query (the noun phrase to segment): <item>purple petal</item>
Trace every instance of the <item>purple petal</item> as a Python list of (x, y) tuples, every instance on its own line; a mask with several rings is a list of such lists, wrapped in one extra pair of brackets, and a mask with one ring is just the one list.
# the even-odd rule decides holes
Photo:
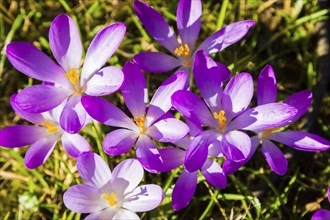
[(207, 159), (201, 169), (202, 174), (203, 174), (207, 181), (217, 188), (223, 189), (226, 187), (227, 181), (226, 177), (220, 165), (213, 160), (211, 159)]
[(194, 195), (196, 189), (197, 183), (198, 171), (192, 172), (191, 173), (184, 170), (183, 171), (176, 183), (173, 190), (172, 197), (172, 205), (174, 210), (177, 211), (186, 207), (189, 203)]
[(138, 130), (137, 126), (134, 123), (128, 116), (118, 108), (109, 102), (103, 99), (97, 97), (89, 96), (84, 96), (81, 101), (83, 106), (89, 115), (96, 120), (102, 123), (110, 126), (121, 127), (130, 129), (134, 130)]
[(169, 50), (169, 51), (174, 52), (175, 49), (179, 47), (179, 44), (176, 38), (175, 34), (173, 30), (159, 13), (153, 9), (148, 5), (145, 3), (138, 1), (134, 1), (134, 8), (137, 15), (142, 23), (145, 27), (155, 39), (156, 40), (162, 45)]
[(18, 125), (14, 126), (9, 126), (4, 128), (0, 130), (0, 146), (2, 146), (8, 148), (22, 147), (28, 145), (35, 143), (38, 140), (43, 138), (44, 137), (48, 136), (47, 130), (43, 127), (39, 127), (30, 125)]
[(184, 88), (185, 83), (187, 76), (186, 72), (181, 71), (183, 72), (177, 72), (175, 73), (170, 77), (162, 83), (155, 93), (151, 101), (150, 100), (150, 104), (146, 117), (146, 126), (148, 127), (159, 118), (168, 111), (169, 111), (172, 106), (171, 101), (171, 97), (173, 93)]
[(273, 69), (271, 65), (266, 65), (262, 70), (258, 78), (257, 89), (257, 97), (258, 105), (272, 103), (276, 102), (277, 92), (277, 87), (275, 74)]
[(203, 50), (210, 54), (216, 53), (235, 43), (240, 40), (246, 35), (250, 28), (254, 26), (255, 22), (251, 20), (243, 20), (245, 21), (241, 21), (233, 23), (224, 27), (215, 33), (210, 36), (200, 45), (196, 51), (199, 50)]
[(330, 143), (329, 141), (324, 139), (317, 135), (311, 133), (299, 131), (285, 131), (283, 132), (279, 132), (270, 134), (269, 139), (282, 143), (290, 147), (294, 148), (298, 150), (315, 152), (327, 150), (330, 148)]
[[(114, 216), (120, 211), (125, 209), (115, 208), (107, 208), (91, 213), (83, 219), (86, 220), (97, 220), (114, 219)], [(105, 201), (107, 200), (102, 199)], [(129, 210), (126, 211), (130, 212)], [(132, 219), (134, 219), (133, 217)]]
[(267, 140), (263, 140), (262, 143), (262, 153), (266, 160), (269, 165), (274, 172), (281, 176), (285, 175), (288, 169), (288, 163), (286, 159), (280, 149), (274, 144), (271, 141)]
[(178, 3), (176, 18), (177, 16), (177, 25), (180, 36), (183, 44), (188, 44), (190, 49), (193, 50), (197, 38), (199, 34), (201, 23), (202, 5), (200, 0), (190, 1), (192, 0), (180, 0), (179, 5)]
[(111, 172), (108, 166), (104, 160), (98, 155), (96, 153), (90, 152), (83, 152), (78, 156), (77, 163), (77, 168), (79, 173), (81, 177), (85, 183), (92, 186), (96, 188), (100, 188), (106, 184), (111, 178)]
[(50, 27), (49, 34), (49, 44), (54, 56), (63, 69), (67, 72), (73, 67), (79, 69), (82, 55), (82, 44), (80, 38), (78, 29), (74, 21), (68, 15), (63, 14), (56, 17), (52, 23)]
[(62, 144), (65, 150), (71, 157), (76, 158), (78, 157), (80, 153), (90, 151), (90, 146), (88, 142), (82, 136), (78, 134), (74, 134), (64, 133), (63, 134), (61, 138)]
[(314, 213), (311, 219), (312, 220), (329, 220), (330, 218), (330, 212), (329, 210), (321, 209)]
[[(129, 210), (123, 209), (118, 209), (113, 216), (113, 218), (110, 218), (112, 217), (107, 215), (107, 217), (105, 219), (119, 219), (117, 220), (123, 219), (138, 220), (140, 219), (138, 215), (135, 213)], [(93, 219), (103, 219), (105, 218), (90, 218)]]
[(224, 135), (222, 146), (223, 154), (228, 158), (231, 160), (238, 162), (243, 160), (247, 158), (250, 152), (251, 148), (251, 140), (249, 136), (243, 132), (235, 130), (229, 132)]
[(223, 157), (222, 144), (221, 142), (222, 136), (219, 136), (218, 139), (215, 140), (209, 145), (208, 150), (208, 155), (214, 157)]
[(16, 95), (15, 102), (17, 107), (24, 111), (32, 113), (39, 113), (47, 111), (53, 109), (59, 105), (71, 94), (70, 90), (65, 89), (60, 87), (49, 86), (43, 85), (36, 85), (25, 88), (21, 92)]
[(136, 64), (142, 69), (147, 72), (154, 73), (159, 73), (171, 71), (173, 69), (181, 65), (181, 61), (172, 56), (159, 52), (142, 52), (136, 55), (135, 55), (133, 59)]
[(75, 212), (80, 213), (84, 213), (97, 212), (109, 206), (106, 200), (102, 198), (102, 194), (101, 193), (98, 189), (93, 186), (83, 184), (79, 184), (71, 187), (64, 193), (63, 197), (64, 205), (69, 209)]
[(112, 131), (108, 134), (106, 136), (103, 141), (103, 148), (106, 153), (113, 156), (117, 156), (126, 153), (131, 149), (135, 142), (138, 136), (138, 134), (134, 131), (129, 130), (125, 129), (118, 129), (113, 131)]
[(124, 79), (124, 75), (122, 71), (116, 67), (112, 66), (107, 67), (103, 68), (102, 69), (95, 73), (87, 83), (86, 95), (87, 94), (93, 96), (102, 96), (110, 94), (115, 92), (120, 88), (122, 84)]
[(147, 134), (149, 135), (154, 139), (161, 142), (172, 142), (172, 143), (177, 141), (184, 137), (189, 131), (189, 127), (184, 123), (181, 121), (177, 119), (172, 118), (168, 118), (168, 119), (161, 120), (152, 125), (149, 129), (148, 127)]
[(168, 147), (166, 148), (159, 149), (159, 152), (163, 161), (164, 165), (162, 172), (168, 172), (179, 167), (179, 166), (183, 165), (184, 161), (185, 154), (186, 152), (182, 150), (177, 148)]
[(329, 202), (330, 202), (330, 187), (328, 187), (327, 194)]
[(270, 104), (261, 105), (247, 110), (234, 119), (230, 125), (228, 129), (243, 129), (255, 131), (259, 131), (272, 128), (280, 127), (284, 124), (290, 119), (297, 113), (297, 109), (293, 107), (283, 103), (268, 103)]
[(144, 115), (145, 113), (146, 104), (148, 101), (148, 92), (145, 78), (143, 74), (139, 68), (135, 64), (131, 62), (127, 62), (123, 67), (123, 71), (125, 79), (121, 88), (122, 94), (126, 105), (129, 110), (134, 117), (140, 117)]
[(48, 136), (38, 140), (33, 144), (31, 146), (27, 151), (24, 158), (24, 162), (27, 168), (31, 169), (35, 169), (41, 165), (45, 162), (52, 152), (54, 148), (57, 141), (57, 137), (52, 136)]
[(91, 42), (86, 54), (84, 65), (82, 70), (81, 79), (81, 84), (85, 85), (85, 84), (92, 76), (92, 74), (99, 70), (114, 53), (116, 51), (123, 39), (126, 31), (126, 27), (124, 23), (115, 23), (104, 28), (99, 32), (97, 34)]

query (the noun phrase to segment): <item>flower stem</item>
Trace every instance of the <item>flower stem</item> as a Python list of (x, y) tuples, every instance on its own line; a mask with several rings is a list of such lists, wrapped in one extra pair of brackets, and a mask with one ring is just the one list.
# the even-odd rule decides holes
[(112, 164), (109, 164), (109, 162), (107, 156), (103, 150), (103, 148), (101, 142), (101, 136), (99, 132), (98, 133), (98, 129), (95, 121), (93, 121), (92, 124), (93, 125), (92, 128), (95, 135), (95, 139), (99, 153), (100, 155), (110, 167), (112, 170)]

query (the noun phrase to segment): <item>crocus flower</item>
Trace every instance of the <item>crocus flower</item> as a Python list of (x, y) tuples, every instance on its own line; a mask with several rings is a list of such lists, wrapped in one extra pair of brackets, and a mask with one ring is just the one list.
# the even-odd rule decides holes
[(27, 168), (32, 169), (37, 168), (45, 162), (50, 155), (59, 139), (60, 139), (65, 151), (72, 157), (75, 158), (82, 152), (90, 151), (90, 147), (87, 141), (83, 137), (78, 134), (70, 134), (61, 129), (59, 122), (59, 116), (64, 106), (62, 104), (51, 111), (41, 113), (27, 113), (18, 108), (15, 101), (17, 96), (15, 93), (10, 99), (12, 107), (19, 116), (36, 125), (19, 125), (6, 127), (0, 130), (0, 146), (8, 148), (22, 147), (28, 145), (32, 145), (27, 151), (25, 155), (24, 161)]
[(80, 73), (80, 65), (83, 51), (78, 29), (73, 20), (68, 15), (58, 15), (51, 24), (49, 35), (50, 47), (56, 60), (60, 65), (57, 64), (41, 51), (31, 44), (23, 42), (13, 42), (8, 45), (6, 51), (8, 59), (16, 69), (28, 76), (35, 79), (47, 82), (41, 85), (36, 85), (23, 89), (16, 97), (17, 106), (23, 110), (32, 113), (41, 113), (52, 109), (64, 102), (66, 103), (60, 118), (60, 124), (63, 129), (69, 133), (77, 133), (85, 123), (88, 117), (81, 104), (81, 97), (85, 94), (95, 96), (101, 96), (112, 93), (119, 89), (123, 81), (123, 74), (121, 70), (113, 66), (111, 66), (100, 69), (116, 50), (120, 44), (124, 36), (126, 29), (125, 23), (116, 23), (106, 27), (99, 32), (92, 41), (87, 51), (84, 64)]
[(119, 155), (128, 152), (136, 141), (136, 156), (145, 169), (151, 172), (156, 172), (161, 170), (162, 164), (162, 160), (156, 147), (151, 138), (161, 142), (174, 142), (182, 138), (188, 133), (189, 129), (186, 124), (174, 118), (170, 117), (166, 114), (172, 106), (170, 98), (173, 93), (178, 90), (183, 89), (186, 80), (187, 74), (183, 71), (175, 73), (171, 77), (164, 81), (155, 93), (149, 105), (148, 110), (146, 110), (146, 105), (148, 101), (148, 92), (144, 76), (135, 63), (128, 62), (123, 68), (125, 80), (121, 88), (125, 103), (134, 118), (130, 118), (118, 108), (112, 104), (98, 97), (86, 96), (82, 98), (82, 103), (88, 114), (96, 120), (101, 122), (109, 126), (120, 127), (109, 133), (105, 138), (103, 142), (103, 148), (106, 153), (113, 156)]
[[(285, 103), (296, 108), (297, 112), (295, 116), (285, 123), (280, 126), (275, 126), (265, 129), (250, 129), (258, 135), (252, 137), (254, 143), (251, 147), (251, 151), (248, 157), (244, 161), (237, 163), (229, 160), (224, 162), (224, 169), (227, 174), (233, 173), (240, 167), (246, 163), (247, 161), (253, 154), (261, 141), (262, 144), (262, 148), (261, 146), (262, 153), (272, 170), (279, 175), (284, 175), (288, 169), (288, 164), (286, 159), (282, 152), (272, 141), (278, 142), (298, 150), (315, 152), (330, 149), (330, 142), (314, 134), (302, 131), (277, 131), (283, 127), (295, 122), (306, 113), (311, 104), (312, 98), (312, 92), (304, 90), (296, 93), (288, 97), (284, 102)], [(257, 92), (257, 99), (258, 105), (262, 105), (276, 102), (277, 90), (275, 74), (273, 68), (268, 64), (261, 72), (258, 79)]]
[[(314, 213), (311, 219), (312, 220), (329, 220), (330, 218), (330, 212), (329, 210), (321, 209)], [(327, 196), (330, 203), (330, 187), (328, 187), (327, 194)]]
[(64, 194), (63, 198), (65, 206), (72, 211), (79, 213), (92, 213), (84, 219), (139, 219), (138, 215), (134, 212), (143, 212), (151, 210), (155, 208), (162, 202), (164, 195), (160, 186), (152, 184), (138, 186), (142, 179), (144, 174), (143, 168), (139, 162), (135, 159), (127, 159), (118, 164), (114, 169), (112, 173), (105, 161), (97, 154), (90, 152), (85, 152), (80, 155), (77, 160), (77, 168), (79, 173), (85, 184), (80, 184), (70, 187)]
[(184, 69), (189, 73), (194, 60), (195, 52), (199, 50), (203, 50), (208, 54), (213, 54), (221, 51), (240, 40), (244, 37), (252, 26), (254, 26), (255, 22), (251, 20), (246, 20), (234, 23), (224, 27), (207, 38), (198, 47), (195, 45), (199, 34), (201, 24), (202, 4), (200, 0), (180, 0), (178, 5), (176, 17), (177, 17), (177, 27), (181, 41), (179, 43), (174, 31), (160, 14), (145, 3), (135, 0), (134, 3), (134, 8), (137, 15), (145, 27), (154, 38), (156, 40), (173, 54), (171, 56), (161, 52), (143, 52), (134, 56), (134, 62), (138, 64), (144, 71), (155, 73), (162, 72), (166, 72), (178, 67)]

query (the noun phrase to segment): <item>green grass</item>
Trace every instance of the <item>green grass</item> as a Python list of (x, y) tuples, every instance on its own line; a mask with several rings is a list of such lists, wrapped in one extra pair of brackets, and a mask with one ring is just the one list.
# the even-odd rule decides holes
[[(258, 150), (249, 163), (233, 175), (228, 177), (228, 187), (223, 190), (216, 189), (205, 182), (204, 178), (200, 177), (196, 193), (189, 206), (178, 212), (174, 212), (171, 207), (171, 192), (178, 176), (181, 172), (180, 168), (171, 172), (155, 175), (146, 173), (144, 182), (160, 184), (167, 193), (160, 207), (148, 213), (141, 213), (142, 219), (307, 219), (320, 207), (330, 209), (330, 205), (325, 194), (326, 189), (330, 184), (330, 151), (319, 153), (300, 152), (295, 153), (287, 147), (280, 147), (289, 159), (289, 171), (284, 177), (276, 176), (269, 168)], [(263, 1), (259, 0), (237, 1), (204, 1), (201, 32), (198, 43), (222, 26), (244, 19), (252, 19), (256, 21), (256, 25), (245, 38), (212, 58), (229, 66), (234, 74), (245, 71), (251, 73), (255, 80), (265, 64), (270, 64), (275, 68), (279, 91), (278, 97), (282, 100), (297, 91), (317, 88), (317, 69), (318, 61), (315, 48), (317, 41), (313, 29), (316, 22), (329, 18), (329, 10), (319, 9), (316, 1), (286, 1), (284, 5), (279, 1)], [(6, 58), (5, 45), (12, 41), (23, 41), (32, 43), (52, 57), (48, 41), (48, 32), (51, 22), (58, 14), (66, 13), (72, 17), (78, 25), (85, 50), (96, 33), (106, 25), (116, 22), (126, 22), (127, 32), (119, 49), (107, 64), (121, 67), (137, 53), (144, 51), (165, 51), (145, 30), (134, 13), (131, 1), (112, 0), (84, 1), (72, 1), (2, 0), (0, 4), (0, 128), (11, 125), (28, 123), (14, 114), (9, 103), (10, 95), (28, 86), (38, 82), (29, 78), (15, 70)], [(0, 148), (0, 219), (79, 219), (85, 216), (71, 212), (63, 206), (62, 194), (71, 186), (82, 182), (75, 166), (75, 161), (68, 157), (59, 143), (51, 156), (44, 165), (34, 170), (28, 170), (24, 165), (23, 158), (27, 147), (16, 149), (8, 149)], [(95, 122), (81, 131), (95, 151), (106, 157), (111, 168), (125, 158), (134, 157), (134, 151), (118, 157), (106, 156), (101, 150), (101, 143), (105, 134), (109, 132), (110, 128)], [(330, 95), (328, 90), (322, 100), (313, 100), (321, 103), (322, 108), (317, 117), (317, 133), (330, 140)], [(177, 4), (175, 0), (168, 1), (155, 0), (147, 2), (163, 14), (166, 20), (176, 29), (175, 17)], [(146, 75), (151, 96), (159, 84), (171, 74)], [(108, 97), (112, 102), (125, 109), (120, 93)], [(309, 118), (305, 117), (293, 125), (291, 129), (302, 129)]]

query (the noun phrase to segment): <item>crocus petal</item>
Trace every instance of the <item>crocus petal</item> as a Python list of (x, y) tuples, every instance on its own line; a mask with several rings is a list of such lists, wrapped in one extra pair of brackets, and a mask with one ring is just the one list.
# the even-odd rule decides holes
[(64, 133), (63, 134), (61, 138), (62, 144), (65, 150), (71, 157), (76, 158), (78, 157), (80, 153), (90, 151), (90, 146), (88, 142), (82, 136), (78, 134), (74, 134)]
[(50, 137), (45, 137), (36, 141), (27, 151), (24, 158), (24, 162), (27, 168), (31, 169), (35, 169), (41, 165), (45, 162), (52, 152), (54, 148), (57, 141), (57, 137), (53, 136), (48, 136)]
[(87, 94), (93, 96), (102, 96), (110, 94), (115, 92), (116, 91), (120, 88), (122, 84), (124, 79), (124, 75), (122, 71), (118, 68), (113, 66), (109, 66), (109, 67), (102, 68), (101, 70), (97, 71), (87, 83), (86, 95)]
[(193, 72), (196, 84), (201, 93), (202, 96), (210, 108), (214, 112), (220, 112), (220, 99), (222, 92), (222, 82), (228, 79), (230, 75), (230, 71), (224, 64), (213, 61), (204, 51), (198, 51), (196, 54), (194, 63)]
[(116, 51), (123, 39), (126, 31), (126, 27), (124, 23), (115, 23), (104, 28), (99, 32), (97, 34), (91, 42), (86, 54), (84, 65), (82, 70), (81, 79), (81, 84), (84, 85), (91, 78), (93, 73), (100, 69), (106, 62), (114, 53)]
[(150, 138), (145, 135), (141, 136), (140, 136), (137, 142), (136, 147), (136, 156), (139, 161), (142, 165), (147, 171), (152, 173), (161, 172), (163, 168), (163, 162), (160, 154), (158, 150), (154, 144), (150, 139)]
[(148, 101), (148, 92), (145, 78), (143, 74), (139, 68), (135, 64), (131, 62), (127, 62), (123, 67), (123, 71), (125, 79), (121, 88), (122, 94), (126, 105), (129, 110), (134, 117), (140, 117), (144, 115), (145, 113), (146, 104)]
[(271, 141), (267, 140), (263, 140), (262, 145), (262, 153), (266, 160), (269, 165), (274, 172), (281, 176), (285, 175), (288, 169), (288, 164), (286, 159), (280, 149), (274, 144)]
[(229, 120), (242, 112), (247, 109), (250, 103), (253, 96), (253, 81), (252, 76), (248, 73), (241, 73), (231, 78), (224, 91), (223, 97), (222, 98), (221, 103), (226, 114), (227, 120)]
[(208, 155), (214, 157), (220, 157), (224, 156), (223, 153), (222, 148), (222, 144), (221, 142), (222, 136), (220, 136), (210, 144), (208, 148)]
[(251, 20), (243, 20), (245, 21), (241, 21), (233, 23), (224, 27), (210, 36), (199, 46), (197, 50), (203, 50), (210, 54), (216, 53), (235, 43), (243, 38), (247, 33), (251, 27), (255, 25), (255, 22)]
[(97, 188), (100, 188), (106, 184), (111, 178), (111, 172), (108, 166), (104, 160), (98, 155), (96, 153), (90, 152), (83, 152), (78, 156), (77, 163), (77, 168), (80, 175), (84, 182), (87, 184)]
[(314, 213), (311, 219), (312, 220), (329, 220), (330, 218), (330, 212), (329, 210), (321, 209)]
[(258, 105), (272, 103), (276, 102), (277, 92), (276, 77), (273, 69), (271, 65), (266, 65), (259, 74), (257, 86), (257, 99)]
[(288, 97), (284, 102), (285, 103), (296, 108), (298, 111), (293, 118), (292, 118), (286, 123), (289, 124), (290, 124), (294, 122), (304, 115), (308, 110), (309, 106), (310, 107), (312, 100), (312, 92), (305, 90), (296, 93)]
[(105, 208), (105, 209), (91, 213), (83, 220), (98, 220), (109, 219), (114, 220), (114, 217), (117, 212), (121, 210), (120, 208)]
[[(106, 219), (121, 220), (125, 219), (126, 220), (140, 220), (139, 216), (135, 213), (129, 210), (123, 209), (118, 209), (115, 213), (112, 218), (107, 215), (107, 218)], [(96, 219), (103, 219), (105, 218), (93, 218)]]
[(158, 73), (167, 72), (181, 65), (181, 61), (177, 59), (172, 56), (159, 52), (142, 52), (136, 55), (135, 55), (133, 59), (136, 64), (142, 69), (147, 72), (154, 73)]
[(110, 126), (121, 127), (130, 129), (134, 130), (138, 130), (137, 126), (134, 123), (124, 112), (109, 102), (103, 99), (97, 97), (89, 96), (84, 96), (81, 101), (83, 106), (89, 115), (96, 120), (102, 123)]
[(68, 88), (71, 88), (70, 82), (66, 77), (61, 67), (51, 60), (48, 56), (31, 44), (23, 42), (13, 42), (8, 44), (6, 48), (6, 54), (9, 60), (16, 69), (21, 72), (30, 77), (41, 81), (45, 81), (59, 84)]
[(224, 135), (222, 146), (223, 154), (228, 158), (231, 160), (236, 161), (238, 162), (243, 160), (246, 159), (250, 152), (251, 148), (251, 141), (249, 136), (243, 132), (235, 130), (229, 132)]
[(230, 125), (228, 129), (243, 129), (255, 131), (259, 131), (272, 128), (280, 127), (284, 124), (290, 119), (297, 113), (297, 109), (293, 107), (283, 103), (268, 103), (270, 104), (261, 105), (247, 110), (234, 119)]
[(211, 159), (207, 159), (201, 169), (202, 174), (203, 174), (207, 181), (217, 188), (223, 189), (226, 187), (227, 181), (226, 177), (220, 165), (213, 160)]
[(70, 90), (59, 87), (50, 86), (44, 85), (35, 85), (26, 88), (17, 94), (15, 101), (17, 107), (24, 111), (32, 113), (39, 113), (47, 111), (52, 109), (59, 105), (71, 94)]
[(124, 129), (118, 129), (113, 131), (112, 131), (108, 134), (106, 136), (103, 141), (103, 148), (106, 153), (113, 156), (117, 156), (128, 152), (134, 144), (138, 136), (138, 135), (135, 131)]
[(183, 117), (187, 118), (193, 122), (199, 124), (203, 123), (201, 124), (207, 125), (211, 127), (218, 127), (218, 122), (216, 121), (211, 113), (203, 101), (195, 94), (189, 91), (183, 90), (174, 93), (172, 97), (172, 101), (173, 107), (179, 111), (183, 116)]
[(177, 10), (176, 16), (177, 18), (177, 27), (183, 44), (188, 44), (189, 48), (192, 50), (194, 49), (194, 45), (199, 34), (201, 23), (202, 5), (200, 0), (190, 1), (192, 0), (181, 0), (178, 5)]
[(39, 127), (30, 125), (18, 125), (14, 126), (9, 126), (4, 128), (0, 130), (0, 146), (2, 146), (8, 148), (21, 147), (32, 144), (38, 140), (44, 137), (48, 136), (47, 129), (43, 127)]
[(192, 172), (191, 173), (184, 170), (183, 171), (176, 183), (173, 190), (172, 197), (172, 205), (174, 210), (177, 211), (187, 206), (193, 197), (196, 189), (197, 183), (198, 171)]
[(159, 149), (159, 152), (163, 161), (164, 165), (162, 172), (168, 172), (182, 165), (183, 165), (184, 161), (185, 154), (186, 152), (180, 149), (168, 147), (166, 148)]
[(177, 141), (184, 137), (189, 131), (189, 127), (184, 123), (181, 121), (177, 119), (172, 118), (168, 118), (168, 119), (161, 120), (152, 125), (149, 129), (148, 127), (147, 134), (149, 135), (154, 139), (161, 142), (172, 142), (172, 143)]
[(175, 73), (170, 77), (162, 83), (155, 93), (151, 101), (150, 100), (150, 104), (146, 117), (146, 126), (148, 127), (166, 112), (169, 111), (172, 106), (171, 101), (171, 97), (173, 93), (184, 88), (185, 82), (187, 77), (187, 73), (182, 71), (183, 72), (177, 72)]
[(85, 110), (81, 103), (81, 95), (72, 95), (68, 100), (60, 116), (60, 124), (63, 130), (67, 132), (72, 134), (76, 133), (84, 126), (87, 115)]
[(73, 19), (66, 15), (63, 14), (56, 17), (52, 23), (50, 27), (49, 34), (49, 44), (54, 56), (58, 62), (67, 73), (72, 67), (79, 68), (82, 55), (82, 44), (80, 38), (78, 29)]
[(107, 201), (106, 200), (102, 198), (102, 195), (98, 189), (93, 186), (83, 184), (79, 184), (71, 187), (64, 193), (63, 197), (64, 205), (69, 209), (75, 212), (80, 213), (84, 213), (97, 212), (107, 207), (108, 205)]
[(315, 152), (327, 150), (330, 148), (330, 143), (329, 141), (324, 139), (317, 135), (311, 133), (300, 131), (285, 131), (283, 132), (279, 132), (270, 134), (269, 139), (282, 143), (290, 147), (294, 148), (298, 150)]
[(169, 50), (169, 51), (174, 52), (175, 49), (179, 47), (179, 45), (174, 32), (173, 30), (159, 13), (153, 9), (148, 5), (145, 3), (138, 1), (134, 1), (134, 8), (137, 15), (145, 27), (150, 33), (154, 38), (156, 40), (162, 45)]

